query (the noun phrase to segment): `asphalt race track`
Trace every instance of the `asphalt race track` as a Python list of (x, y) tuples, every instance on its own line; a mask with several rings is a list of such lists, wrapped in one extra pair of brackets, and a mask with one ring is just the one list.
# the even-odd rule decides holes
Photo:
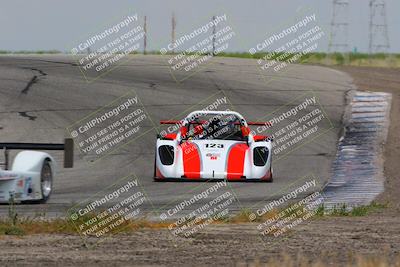
[[(347, 91), (353, 89), (352, 80), (348, 75), (325, 67), (305, 65), (292, 65), (278, 72), (261, 73), (254, 59), (213, 58), (210, 63), (188, 77), (183, 73), (172, 74), (165, 57), (134, 55), (121, 65), (95, 80), (87, 82), (75, 61), (69, 56), (25, 56), (0, 56), (0, 138), (2, 142), (61, 142), (67, 135), (66, 127), (111, 102), (127, 92), (134, 90), (154, 123), (164, 119), (179, 119), (178, 114), (186, 115), (187, 111), (219, 96), (227, 97), (230, 107), (239, 112), (249, 121), (256, 121), (279, 108), (296, 105), (305, 94), (315, 94), (333, 126), (314, 139), (290, 150), (284, 157), (274, 157), (274, 183), (228, 183), (225, 189), (234, 193), (236, 200), (233, 210), (258, 207), (272, 196), (277, 197), (299, 181), (303, 177), (311, 174), (318, 182), (318, 189), (325, 185), (330, 177), (331, 165), (335, 155), (337, 142), (341, 134)], [(186, 199), (212, 185), (208, 183), (165, 183), (153, 182), (154, 147), (156, 138), (156, 130), (153, 125), (147, 124), (149, 131), (138, 140), (93, 164), (89, 165), (79, 152), (75, 152), (75, 167), (71, 169), (61, 169), (61, 153), (52, 153), (59, 162), (59, 174), (55, 177), (52, 197), (47, 205), (20, 205), (17, 209), (28, 214), (39, 212), (62, 215), (72, 205), (89, 198), (108, 187), (120, 178), (133, 173), (138, 179), (149, 200), (145, 207), (146, 211), (163, 210), (177, 199)], [(7, 205), (1, 205), (1, 213), (7, 212)], [(204, 199), (191, 206), (189, 210), (202, 203)]]

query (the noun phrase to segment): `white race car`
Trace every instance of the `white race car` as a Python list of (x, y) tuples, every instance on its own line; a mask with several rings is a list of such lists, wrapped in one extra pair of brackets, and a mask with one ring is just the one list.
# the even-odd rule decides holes
[[(32, 150), (64, 150), (64, 168), (73, 168), (73, 143), (72, 139), (65, 139), (65, 144), (48, 144), (26, 143), (0, 143), (0, 149), (4, 149), (5, 161), (0, 165), (4, 165), (4, 169), (0, 169), (0, 203), (9, 203), (11, 199), (16, 202), (44, 203), (48, 200), (52, 191), (53, 182), (53, 178), (55, 174), (55, 166), (54, 159), (47, 153)], [(9, 150), (18, 150), (29, 149), (29, 151), (22, 151), (17, 154), (9, 171), (8, 164)]]
[(272, 162), (271, 158), (272, 152), (272, 138), (260, 135), (254, 135), (248, 125), (263, 125), (268, 127), (272, 124), (265, 122), (247, 122), (239, 113), (232, 111), (194, 111), (181, 121), (161, 121), (160, 124), (171, 124), (164, 133), (158, 135), (156, 146), (154, 177), (155, 181), (181, 180), (194, 181), (204, 179), (208, 180), (217, 179), (224, 179), (230, 181), (259, 181), (272, 182), (273, 178)]

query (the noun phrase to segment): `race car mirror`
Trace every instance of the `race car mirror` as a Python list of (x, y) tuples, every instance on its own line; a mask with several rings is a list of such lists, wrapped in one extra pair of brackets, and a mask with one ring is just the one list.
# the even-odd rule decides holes
[(195, 135), (199, 135), (203, 133), (203, 129), (202, 125), (197, 125), (196, 127), (195, 125), (194, 132)]
[(249, 135), (250, 133), (250, 128), (245, 126), (241, 126), (241, 131), (243, 136), (245, 137)]
[(181, 138), (185, 138), (187, 134), (188, 131), (187, 128), (188, 127), (182, 126), (180, 129)]

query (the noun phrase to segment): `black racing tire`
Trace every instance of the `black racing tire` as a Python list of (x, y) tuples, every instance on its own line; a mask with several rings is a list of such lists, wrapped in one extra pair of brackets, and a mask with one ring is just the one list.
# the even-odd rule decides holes
[(45, 159), (42, 166), (41, 175), (41, 182), (40, 180), (42, 198), (41, 198), (39, 202), (42, 203), (46, 203), (50, 197), (53, 188), (53, 175), (52, 168), (50, 163), (50, 159)]
[(156, 177), (156, 164), (157, 150), (155, 150), (154, 165), (153, 180), (154, 182), (158, 182), (159, 180), (160, 179)]
[(153, 178), (156, 179), (156, 160), (154, 160), (154, 167)]
[(265, 182), (269, 183), (272, 183), (273, 181), (273, 170), (271, 166), (270, 168), (271, 175), (270, 179), (269, 179)]
[(41, 172), (40, 182), (41, 190), (41, 199), (37, 200), (33, 200), (23, 201), (20, 203), (27, 204), (42, 204), (46, 203), (49, 199), (52, 192), (53, 178), (53, 173), (51, 167), (51, 163), (50, 165), (51, 160), (47, 158), (43, 162)]

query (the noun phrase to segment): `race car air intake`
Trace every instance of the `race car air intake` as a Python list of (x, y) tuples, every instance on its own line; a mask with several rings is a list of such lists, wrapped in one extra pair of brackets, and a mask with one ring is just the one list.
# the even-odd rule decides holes
[(253, 155), (254, 163), (255, 166), (264, 166), (267, 162), (269, 151), (267, 147), (255, 147), (253, 151)]
[(163, 165), (172, 165), (174, 161), (174, 147), (169, 145), (161, 145), (158, 150), (160, 158), (161, 161)]

